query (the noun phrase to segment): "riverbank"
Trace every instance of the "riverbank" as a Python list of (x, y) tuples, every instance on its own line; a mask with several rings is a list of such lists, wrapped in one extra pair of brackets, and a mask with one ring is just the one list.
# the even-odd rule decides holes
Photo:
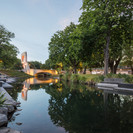
[(129, 83), (132, 84), (133, 82), (133, 75), (119, 74), (109, 74), (105, 76), (106, 75), (94, 74), (73, 74), (67, 73), (65, 74), (60, 74), (59, 76), (61, 80), (70, 81), (72, 82), (86, 84), (91, 85), (95, 85), (97, 83), (104, 81), (104, 78), (121, 78), (123, 79), (125, 83)]
[(12, 84), (17, 81), (17, 82), (19, 81), (21, 82), (28, 78), (32, 77), (31, 76), (24, 73), (25, 72), (10, 70), (0, 70), (0, 133), (20, 133), (20, 132), (7, 127), (7, 124), (11, 117), (14, 113), (14, 112), (18, 111), (20, 111), (16, 108), (19, 107), (21, 103), (17, 101), (16, 101), (10, 96), (6, 90), (6, 88), (8, 88), (12, 89), (13, 86), (10, 84)]
[(22, 71), (12, 70), (0, 70), (0, 73), (4, 75), (7, 75), (11, 77), (18, 78), (28, 78), (33, 77), (27, 74)]
[(20, 111), (16, 109), (18, 108), (16, 107), (19, 107), (21, 103), (17, 101), (14, 100), (3, 87), (0, 87), (0, 133), (19, 133), (21, 132), (12, 129), (8, 127), (7, 128), (7, 124), (10, 119), (15, 111)]

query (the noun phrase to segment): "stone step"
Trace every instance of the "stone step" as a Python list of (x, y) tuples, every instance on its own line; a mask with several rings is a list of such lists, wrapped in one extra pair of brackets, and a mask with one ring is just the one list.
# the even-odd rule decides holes
[(121, 83), (117, 85), (119, 86), (117, 87), (124, 88), (128, 88), (133, 89), (133, 84), (128, 84), (122, 83), (124, 84)]

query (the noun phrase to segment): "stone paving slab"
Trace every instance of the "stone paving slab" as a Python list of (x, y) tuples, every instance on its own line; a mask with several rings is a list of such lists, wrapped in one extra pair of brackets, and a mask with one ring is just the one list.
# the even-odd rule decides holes
[(117, 83), (123, 83), (124, 81), (124, 79), (120, 78), (104, 78), (104, 82)]
[(112, 88), (115, 87), (118, 87), (118, 84), (114, 84), (104, 83), (97, 83), (96, 86), (100, 87), (98, 86), (103, 87), (111, 88), (110, 87)]
[(128, 84), (124, 83), (122, 84), (118, 84), (118, 87), (123, 88), (128, 88), (133, 89), (133, 84)]

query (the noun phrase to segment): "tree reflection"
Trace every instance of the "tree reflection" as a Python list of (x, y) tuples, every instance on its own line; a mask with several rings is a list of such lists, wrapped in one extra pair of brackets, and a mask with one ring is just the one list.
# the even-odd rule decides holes
[[(67, 132), (74, 133), (104, 133), (121, 133), (128, 132), (128, 133), (133, 131), (133, 119), (132, 121), (133, 113), (133, 103), (132, 96), (125, 96), (116, 94), (116, 95), (111, 94), (107, 94), (107, 100), (108, 101), (104, 102), (104, 93), (100, 91), (93, 88), (86, 88), (85, 86), (70, 84), (72, 85), (61, 84), (63, 83), (59, 83), (57, 84), (51, 85), (50, 88), (46, 89), (46, 92), (50, 94), (51, 96), (49, 103), (50, 104), (48, 110), (49, 110), (49, 114), (53, 123), (57, 126), (59, 126), (64, 127)], [(59, 89), (60, 87), (64, 89)]]

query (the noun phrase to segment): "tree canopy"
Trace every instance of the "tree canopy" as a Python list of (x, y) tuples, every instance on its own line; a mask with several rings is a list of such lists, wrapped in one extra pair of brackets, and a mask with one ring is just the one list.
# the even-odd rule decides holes
[(4, 68), (12, 68), (14, 66), (18, 59), (17, 60), (17, 55), (19, 52), (18, 48), (12, 44), (11, 43), (11, 39), (15, 37), (14, 33), (11, 32), (7, 30), (4, 26), (0, 25), (0, 54), (1, 66)]

